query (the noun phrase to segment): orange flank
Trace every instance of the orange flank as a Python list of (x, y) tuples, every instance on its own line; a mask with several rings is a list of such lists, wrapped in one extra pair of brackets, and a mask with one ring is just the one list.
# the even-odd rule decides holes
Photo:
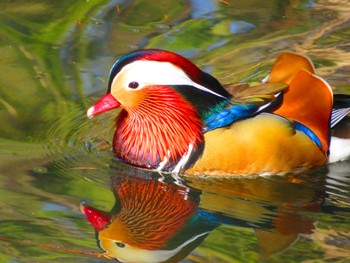
[(216, 175), (227, 174), (245, 174), (284, 173), (287, 171), (304, 170), (312, 166), (319, 166), (327, 163), (327, 158), (324, 154), (304, 133), (294, 130), (290, 123), (284, 119), (271, 114), (260, 114), (258, 116), (234, 123), (228, 127), (214, 130), (206, 133), (205, 138), (206, 145), (202, 157), (195, 163), (193, 167), (186, 171), (187, 174), (201, 174)]

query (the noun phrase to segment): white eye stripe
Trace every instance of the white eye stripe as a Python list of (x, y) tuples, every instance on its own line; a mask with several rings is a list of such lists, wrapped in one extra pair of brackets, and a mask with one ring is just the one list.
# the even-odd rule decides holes
[(119, 73), (113, 78), (112, 87), (116, 82), (121, 81), (121, 85), (127, 89), (131, 90), (133, 89), (128, 88), (129, 83), (134, 82), (138, 82), (140, 86), (136, 89), (141, 89), (145, 86), (152, 85), (189, 85), (206, 92), (210, 93), (219, 97), (225, 98), (225, 97), (197, 83), (193, 81), (188, 77), (186, 73), (179, 68), (168, 62), (164, 62), (150, 61), (140, 60), (131, 63), (123, 67)]

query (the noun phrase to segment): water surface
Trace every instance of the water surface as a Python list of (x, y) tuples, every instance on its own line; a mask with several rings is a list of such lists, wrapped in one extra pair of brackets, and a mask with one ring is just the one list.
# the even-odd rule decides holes
[[(93, 228), (80, 211), (79, 205), (84, 199), (89, 209), (110, 212), (101, 214), (113, 219), (113, 227), (140, 253), (145, 250), (152, 251), (152, 260), (167, 259), (171, 262), (350, 262), (350, 162), (342, 162), (305, 174), (251, 178), (174, 178), (130, 168), (113, 160), (111, 141), (114, 130), (113, 123), (115, 111), (88, 121), (85, 116), (86, 109), (106, 90), (109, 67), (122, 55), (137, 48), (159, 48), (172, 50), (186, 56), (224, 83), (260, 81), (268, 72), (279, 53), (286, 50), (295, 51), (309, 56), (316, 65), (316, 72), (331, 84), (335, 92), (350, 94), (350, 3), (346, 1), (281, 1), (232, 1), (102, 1), (4, 1), (0, 2), (0, 169), (0, 262), (110, 262), (96, 242), (99, 238), (101, 247), (108, 250), (110, 256), (114, 250), (124, 250), (117, 244), (112, 248), (100, 241), (110, 233), (96, 235)], [(161, 204), (174, 210), (157, 209)]]

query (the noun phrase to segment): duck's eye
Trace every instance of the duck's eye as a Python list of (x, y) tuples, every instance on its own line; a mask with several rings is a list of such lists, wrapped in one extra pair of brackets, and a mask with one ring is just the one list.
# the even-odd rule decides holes
[(126, 246), (124, 243), (119, 242), (115, 242), (115, 243), (118, 247), (123, 248)]
[(138, 88), (139, 84), (138, 82), (134, 81), (132, 82), (130, 82), (128, 86), (129, 88), (134, 89)]

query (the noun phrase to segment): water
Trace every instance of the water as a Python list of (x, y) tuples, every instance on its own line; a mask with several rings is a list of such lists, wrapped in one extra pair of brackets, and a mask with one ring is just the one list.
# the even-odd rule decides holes
[[(225, 83), (244, 81), (260, 81), (267, 73), (280, 51), (291, 50), (310, 56), (317, 68), (317, 73), (329, 81), (336, 92), (350, 93), (350, 56), (349, 47), (350, 3), (346, 1), (255, 1), (98, 1), (0, 1), (0, 8), (0, 155), (0, 262), (110, 262), (97, 243), (97, 237), (110, 256), (119, 249), (119, 257), (143, 253), (148, 249), (149, 262), (167, 258), (171, 261), (194, 262), (350, 262), (350, 186), (350, 162), (336, 164), (306, 174), (255, 178), (174, 178), (137, 170), (116, 162), (111, 152), (114, 112), (91, 120), (86, 120), (85, 111), (106, 89), (106, 80), (110, 67), (118, 57), (136, 48), (161, 48), (175, 51), (187, 57)], [(128, 238), (131, 246), (125, 248), (120, 244), (108, 244), (109, 231), (100, 232), (98, 236), (78, 208), (84, 199), (88, 208), (108, 212), (107, 218), (112, 218), (112, 226), (118, 229), (116, 239)]]

